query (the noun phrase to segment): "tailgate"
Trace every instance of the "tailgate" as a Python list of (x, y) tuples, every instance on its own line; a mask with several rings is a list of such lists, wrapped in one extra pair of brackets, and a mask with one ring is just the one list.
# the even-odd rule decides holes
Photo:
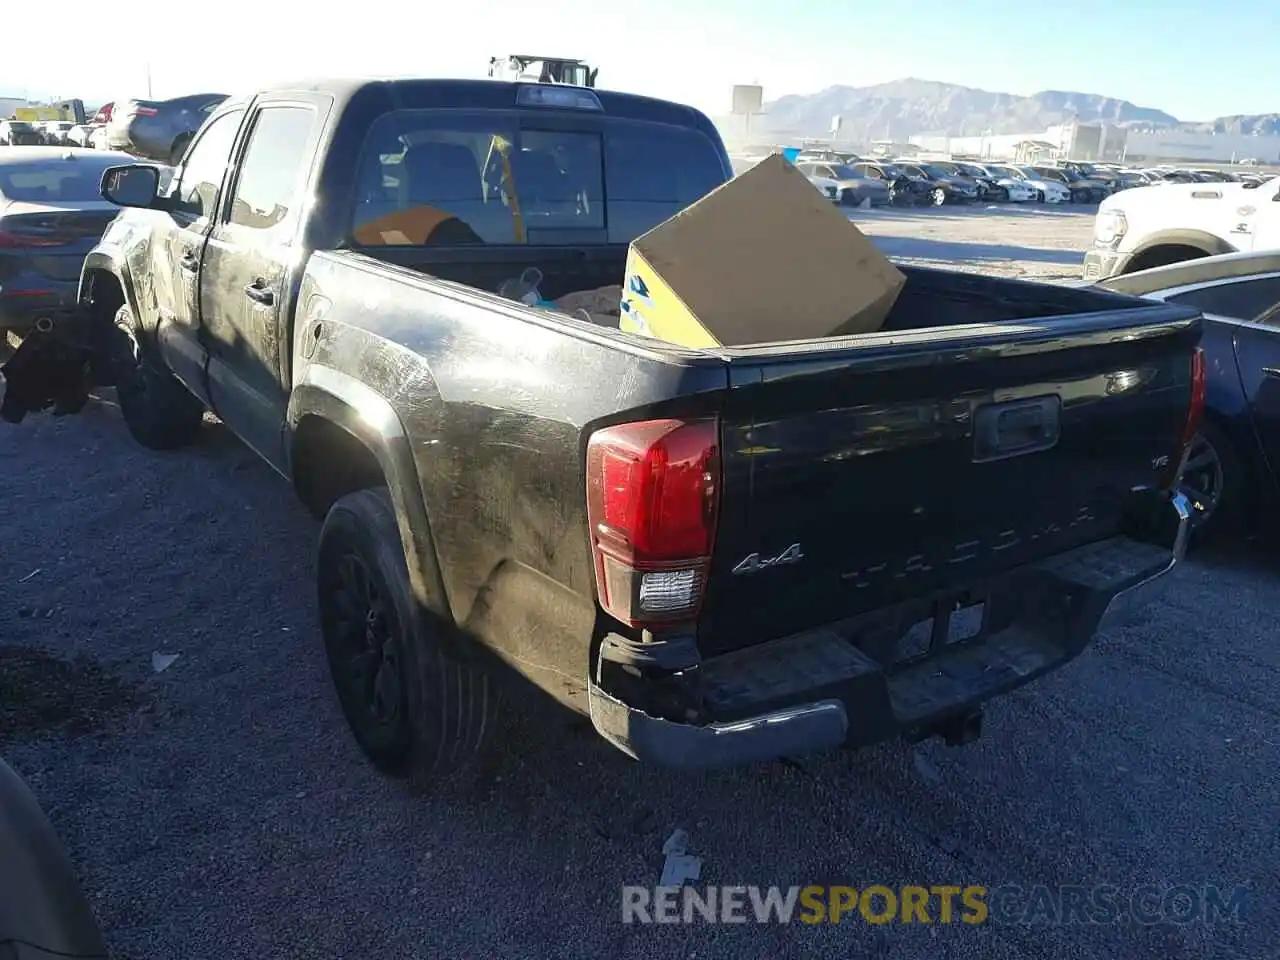
[(723, 483), (719, 526), (697, 638), (704, 655), (724, 652), (907, 600), (972, 588), (980, 600), (982, 578), (1116, 533), (1131, 489), (1158, 484), (1178, 450), (1190, 398), (1191, 357), (1201, 333), (1198, 315), (1184, 308), (1136, 303), (1105, 312), (981, 326), (955, 326), (815, 344), (738, 349), (730, 353), (731, 386), (722, 413)]

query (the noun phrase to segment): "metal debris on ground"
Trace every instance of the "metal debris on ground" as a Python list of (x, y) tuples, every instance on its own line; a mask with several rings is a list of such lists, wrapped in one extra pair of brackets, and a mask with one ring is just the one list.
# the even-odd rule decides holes
[(662, 850), (665, 857), (660, 886), (667, 887), (678, 887), (690, 882), (696, 882), (700, 877), (701, 859), (687, 854), (690, 838), (688, 832), (682, 829), (676, 829), (663, 845)]
[(170, 667), (178, 658), (180, 654), (166, 654), (158, 652), (153, 652), (151, 662), (154, 673), (161, 673)]

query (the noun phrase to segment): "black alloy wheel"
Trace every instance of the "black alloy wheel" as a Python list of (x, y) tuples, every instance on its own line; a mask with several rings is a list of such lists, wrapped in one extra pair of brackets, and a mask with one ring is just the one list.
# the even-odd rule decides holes
[(1193, 510), (1192, 527), (1197, 530), (1206, 527), (1222, 510), (1227, 477), (1224, 469), (1223, 458), (1214, 442), (1202, 431), (1196, 435), (1188, 452), (1180, 483), (1181, 492), (1189, 499)]
[(357, 740), (379, 767), (397, 772), (405, 761), (409, 736), (406, 708), (406, 679), (402, 632), (388, 589), (358, 550), (348, 549), (339, 556), (324, 558), (320, 595), (331, 674), (341, 704)]

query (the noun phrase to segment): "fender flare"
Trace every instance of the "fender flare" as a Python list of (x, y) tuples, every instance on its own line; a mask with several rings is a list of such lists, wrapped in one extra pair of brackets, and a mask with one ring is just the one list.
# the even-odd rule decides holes
[[(380, 466), (394, 507), (412, 588), (421, 606), (451, 626), (456, 626), (445, 585), (412, 450), (404, 426), (388, 400), (357, 379), (331, 367), (313, 363), (302, 370), (289, 398), (285, 428), (291, 435), (306, 416), (316, 416), (346, 431), (370, 450)], [(293, 442), (286, 444), (289, 479), (293, 479)]]
[(1173, 245), (1194, 247), (1201, 250), (1208, 256), (1237, 252), (1238, 248), (1226, 241), (1205, 231), (1181, 228), (1158, 231), (1146, 237), (1142, 243), (1133, 250), (1130, 258), (1135, 258), (1147, 251), (1159, 246)]
[(77, 303), (83, 308), (87, 308), (91, 302), (92, 292), (92, 274), (97, 273), (105, 273), (114, 277), (121, 287), (125, 302), (129, 307), (134, 317), (140, 322), (144, 316), (139, 309), (136, 288), (131, 271), (123, 257), (110, 248), (99, 246), (89, 252), (83, 264), (77, 295)]

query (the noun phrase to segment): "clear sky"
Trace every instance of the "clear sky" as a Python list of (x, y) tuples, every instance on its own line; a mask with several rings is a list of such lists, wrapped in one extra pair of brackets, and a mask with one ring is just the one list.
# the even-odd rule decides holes
[(153, 0), (6, 0), (0, 13), (0, 96), (61, 96), (95, 101), (146, 95), (148, 64), (155, 98), (194, 92), (239, 92), (280, 79), (326, 75), (483, 76), (490, 56), (523, 53), (583, 58), (600, 68), (600, 86), (686, 101), (714, 114), (727, 110), (732, 83), (763, 83), (766, 99), (842, 84), (860, 86), (911, 76), (1021, 94), (1061, 88), (1113, 96), (1195, 121), (1223, 114), (1280, 111), (1280, 59), (1275, 55), (1280, 6), (1184, 0), (1127, 0), (1115, 4), (973, 0), (651, 0), (623, 4), (610, 0), (322, 0), (202, 0), (177, 4)]

